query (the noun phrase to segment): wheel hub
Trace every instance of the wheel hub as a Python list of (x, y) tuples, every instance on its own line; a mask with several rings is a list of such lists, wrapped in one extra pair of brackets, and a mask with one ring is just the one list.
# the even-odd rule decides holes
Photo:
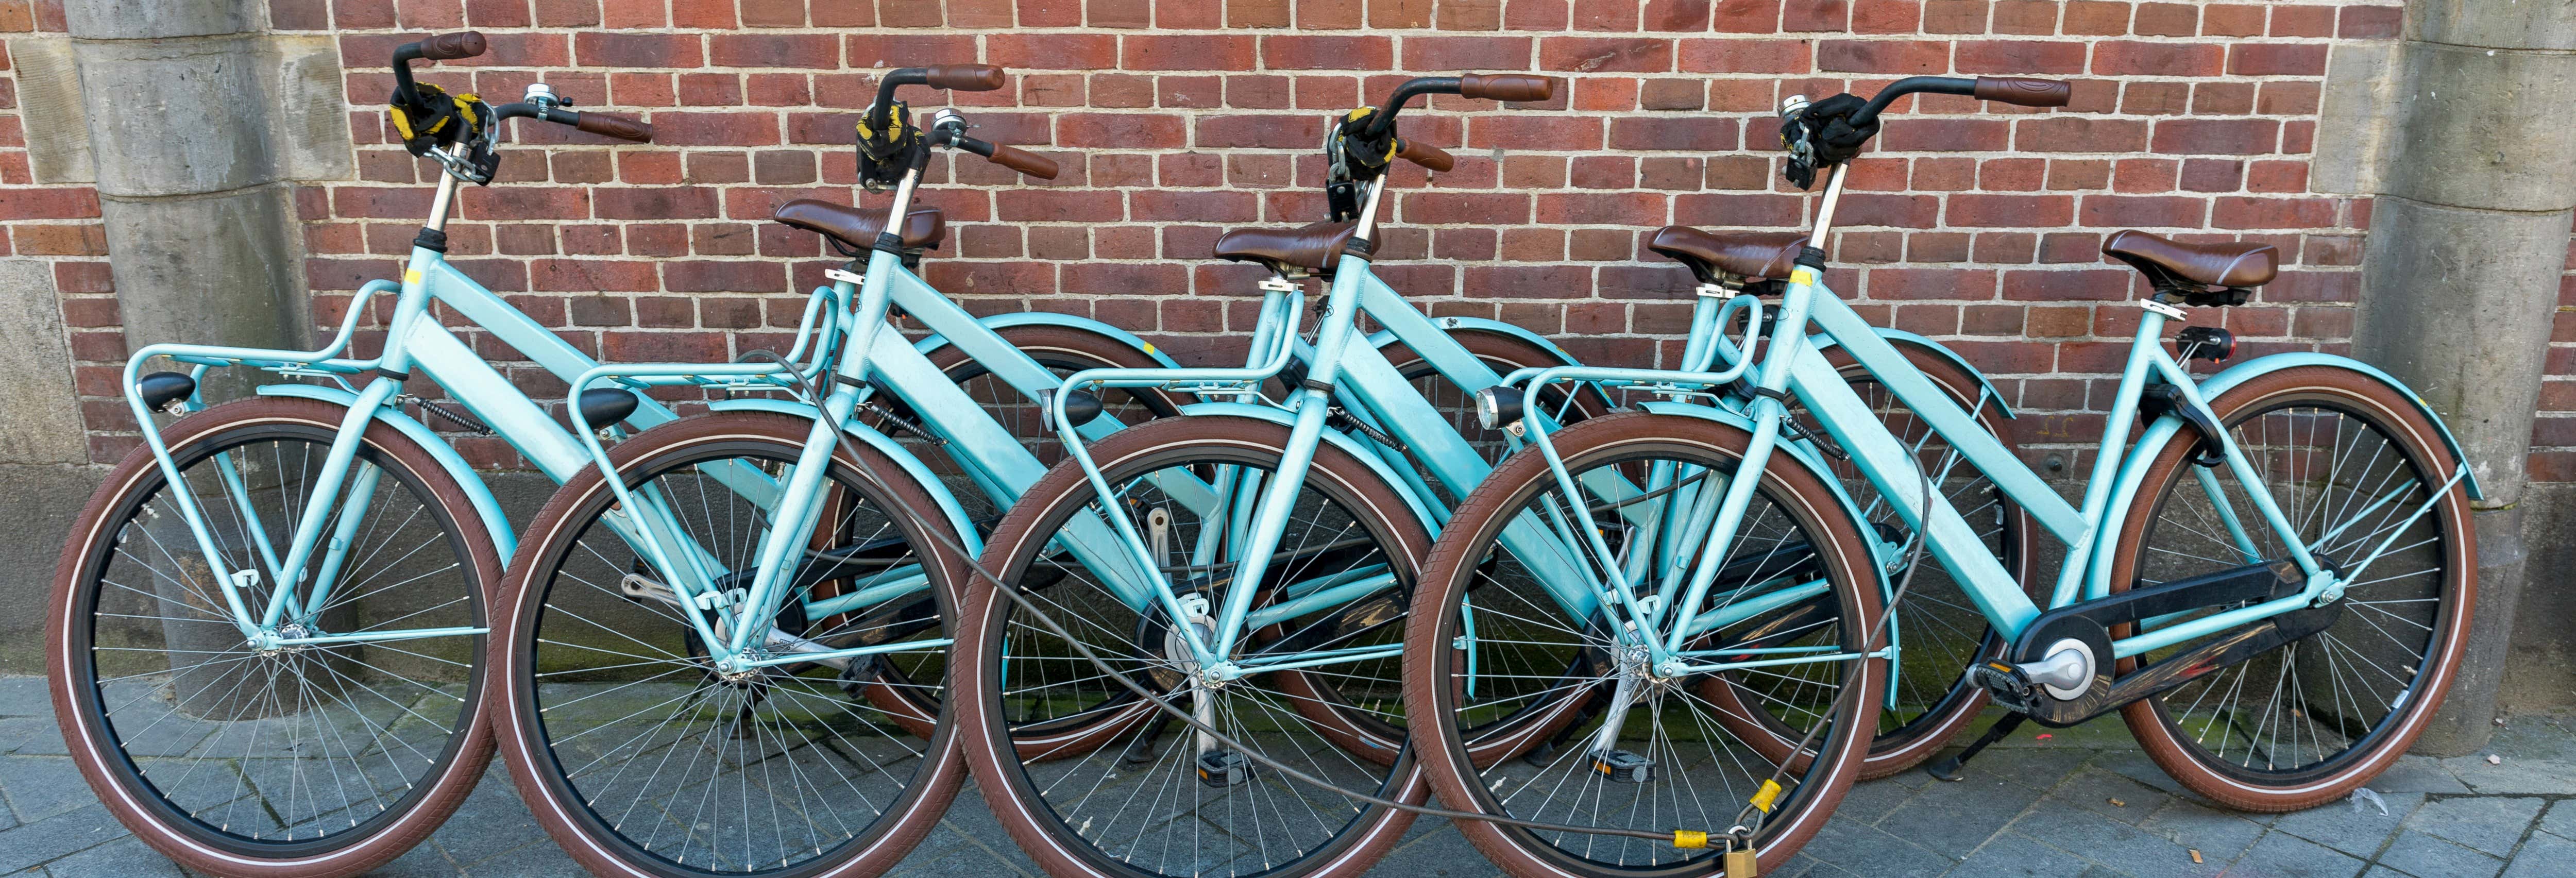
[(273, 631), (263, 631), (250, 637), (247, 644), (259, 655), (272, 658), (301, 653), (307, 648), (306, 644), (297, 643), (289, 644), (284, 641), (305, 639), (314, 636), (315, 632), (298, 623), (289, 623), (280, 626)]

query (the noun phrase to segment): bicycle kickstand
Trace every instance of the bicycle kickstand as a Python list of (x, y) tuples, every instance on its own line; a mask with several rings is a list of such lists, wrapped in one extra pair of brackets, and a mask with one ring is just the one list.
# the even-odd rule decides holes
[(1925, 769), (1930, 776), (1943, 781), (1956, 782), (1964, 779), (1961, 769), (1971, 759), (1988, 747), (2019, 728), (2029, 717), (2024, 713), (2010, 713), (1997, 721), (1979, 737), (1957, 754), (1928, 764)]

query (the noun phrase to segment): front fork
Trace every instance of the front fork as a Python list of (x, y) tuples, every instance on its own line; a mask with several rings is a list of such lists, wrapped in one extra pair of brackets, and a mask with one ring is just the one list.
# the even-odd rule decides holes
[[(289, 536), (282, 558), (267, 534), (267, 525), (250, 502), (252, 490), (229, 450), (214, 455), (219, 483), (241, 514), (240, 524), (258, 554), (258, 567), (236, 570), (214, 537), (193, 487), (177, 470), (175, 460), (153, 442), (173, 500), (196, 539), (242, 635), (265, 649), (288, 644), (275, 633), (281, 625), (291, 623), (310, 628), (316, 616), (325, 608), (380, 481), (381, 469), (356, 460), (357, 451), (377, 409), (387, 404), (401, 390), (400, 382), (379, 376), (352, 402), (336, 430), (329, 451)], [(249, 592), (264, 576), (271, 586), (266, 603), (255, 610), (249, 604)], [(306, 567), (314, 567), (307, 596), (297, 599), (298, 586), (307, 584)], [(347, 503), (336, 502), (345, 487)], [(326, 526), (331, 528), (327, 542), (323, 539)]]

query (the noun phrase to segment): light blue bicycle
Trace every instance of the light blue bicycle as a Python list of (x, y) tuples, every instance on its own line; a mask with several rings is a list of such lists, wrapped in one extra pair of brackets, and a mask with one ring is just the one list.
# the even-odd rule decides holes
[[(423, 419), (498, 437), (556, 481), (594, 470), (593, 446), (522, 393), (430, 313), (435, 301), (568, 382), (597, 364), (446, 261), (444, 227), (459, 184), (490, 181), (501, 120), (531, 118), (632, 141), (650, 140), (649, 126), (608, 115), (567, 110), (544, 85), (530, 86), (526, 102), (494, 106), (411, 80), (409, 62), (479, 55), (484, 40), (469, 31), (400, 47), (394, 63), (406, 125), (443, 173), (401, 280), (366, 283), (330, 344), (313, 352), (170, 344), (135, 351), (123, 383), (138, 424), (161, 412), (181, 416), (113, 470), (73, 531), (58, 573), (48, 649), (64, 735), (100, 797), (137, 834), (179, 863), (217, 875), (354, 874), (395, 858), (440, 824), (478, 780), (491, 752), (484, 709), (486, 620), (517, 532), (472, 466)], [(1062, 369), (1158, 363), (1141, 341), (1087, 321), (1002, 319), (985, 324)], [(244, 366), (292, 379), (258, 386), (255, 398), (208, 407), (199, 387), (211, 369)], [(981, 404), (989, 398), (990, 371), (961, 366), (954, 346), (934, 338), (919, 345)], [(394, 300), (378, 357), (345, 357), (354, 332), (382, 295)], [(673, 420), (670, 406), (629, 396), (619, 417), (594, 420), (612, 435)], [(846, 209), (809, 202), (799, 214), (824, 225), (857, 216)], [(463, 411), (406, 393), (412, 378), (435, 385)], [(725, 474), (758, 497), (775, 491), (744, 469)], [(1033, 423), (1010, 433), (1036, 444), (1047, 437)], [(151, 364), (171, 360), (190, 371), (142, 373)]]
[[(145, 442), (113, 471), (74, 527), (59, 569), (49, 653), (63, 734), (99, 796), (137, 835), (177, 862), (216, 874), (352, 875), (392, 859), (434, 830), (475, 784), (491, 752), (481, 709), (487, 593), (496, 585), (514, 533), (492, 495), (457, 451), (402, 408), (407, 403), (498, 435), (556, 479), (581, 471), (588, 459), (578, 441), (427, 312), (435, 300), (555, 373), (568, 376), (592, 365), (577, 350), (447, 263), (444, 223), (460, 181), (487, 183), (498, 160), (491, 141), (502, 119), (531, 118), (634, 141), (650, 140), (650, 127), (626, 119), (567, 110), (541, 85), (524, 102), (494, 106), (411, 81), (410, 61), (479, 55), (481, 35), (460, 32), (402, 46), (394, 54), (396, 113), (410, 112), (417, 150), (445, 171), (400, 283), (372, 281), (360, 289), (332, 343), (314, 352), (158, 343), (131, 355), (122, 385)], [(199, 379), (220, 367), (247, 367), (314, 382), (265, 383), (253, 398), (207, 408)], [(345, 358), (353, 331), (381, 293), (395, 297), (380, 355)], [(415, 376), (462, 400), (471, 418), (405, 393)], [(163, 358), (193, 367), (188, 373), (140, 371)], [(182, 416), (163, 431), (150, 429), (158, 412)], [(672, 416), (658, 405), (636, 415), (644, 423)]]
[[(1005, 829), (1055, 875), (1344, 875), (1366, 870), (1410, 820), (1396, 809), (1359, 805), (1264, 766), (1282, 763), (1341, 785), (1401, 797), (1421, 795), (1395, 684), (1400, 635), (1415, 569), (1450, 504), (1474, 490), (1500, 449), (1461, 432), (1460, 414), (1430, 393), (1482, 390), (1516, 367), (1412, 307), (1371, 271), (1372, 240), (1390, 202), (1383, 172), (1398, 157), (1445, 171), (1448, 155), (1397, 135), (1394, 119), (1408, 101), (1425, 93), (1520, 101), (1545, 99), (1554, 82), (1524, 75), (1410, 79), (1384, 103), (1337, 119), (1327, 144), (1334, 219), (1294, 229), (1229, 231), (1216, 254), (1272, 270), (1244, 368), (1085, 371), (1066, 380), (1084, 391), (1150, 387), (1206, 397), (1170, 418), (1088, 444), (1066, 433), (1068, 460), (1027, 492), (989, 541), (982, 565), (1061, 621), (1079, 644), (1253, 749), (1241, 751), (1169, 719), (979, 580), (970, 594), (957, 651), (960, 716), (968, 759)], [(1529, 745), (1572, 716), (1570, 703), (1499, 720), (1483, 730), (1497, 753)], [(1572, 420), (1604, 413), (1601, 396), (1569, 387), (1540, 397), (1550, 417)], [(1301, 335), (1302, 292), (1292, 279), (1313, 273), (1330, 278), (1310, 344)], [(1385, 329), (1375, 337), (1357, 329), (1362, 314)]]
[[(1747, 338), (1769, 333), (1757, 356), (1735, 359), (1709, 304), (1693, 331), (1694, 368), (1670, 371), (1594, 368), (1529, 370), (1486, 398), (1493, 419), (1531, 441), (1458, 510), (1428, 561), (1406, 645), (1405, 698), (1429, 783), (1450, 807), (1555, 824), (1711, 834), (1669, 843), (1461, 822), (1477, 847), (1514, 875), (1714, 875), (1790, 856), (1822, 825), (1862, 765), (1888, 676), (1916, 635), (1883, 609), (1918, 558), (1949, 573), (2003, 645), (1997, 657), (1952, 671), (2014, 712), (1942, 773), (2026, 719), (2063, 726), (2119, 709), (2150, 756), (2188, 788), (2233, 807), (2276, 812), (2334, 800), (2388, 767), (2424, 727), (2456, 672), (2476, 587), (2467, 502), (2478, 489), (2441, 421), (2393, 377), (2351, 359), (2307, 352), (2260, 357), (2196, 379), (2183, 362), (2227, 357), (2233, 342), (2222, 329), (2184, 328), (2170, 354), (2162, 337), (2185, 307), (2240, 305), (2277, 271), (2273, 248), (2253, 243), (2193, 244), (2122, 231), (2103, 249), (2146, 274), (2152, 289), (2079, 507), (2062, 499), (1821, 284), (1825, 252), (1802, 247), (1770, 325), (1755, 317)], [(1890, 101), (1924, 92), (2041, 106), (2063, 105), (2065, 85), (2033, 80), (1914, 77), (1865, 102), (1849, 95), (1784, 108), (1792, 172), (1826, 172), (1814, 241), (1828, 241), (1845, 171)], [(1576, 744), (1544, 760), (1480, 761), (1471, 745), (1481, 722), (1563, 698), (1564, 676), (1468, 671), (1447, 658), (1469, 633), (1488, 643), (1520, 643), (1533, 664), (1579, 662), (1604, 703), (1573, 727)], [(1979, 472), (2070, 551), (2063, 574), (2035, 601), (1936, 484), (1965, 468)], [(1920, 542), (1874, 539), (1826, 462), (1783, 440), (1792, 403), (1803, 408)], [(1564, 381), (1600, 382), (1670, 398), (1561, 430), (1523, 413), (1512, 395)], [(1898, 440), (1809, 334), (1834, 343), (1943, 441), (1934, 448)], [(1708, 276), (1741, 278), (1743, 261), (1715, 238), (1674, 235), (1672, 253)], [(1751, 381), (1749, 414), (1706, 401), (1739, 377)], [(1535, 527), (1555, 540), (1516, 539)]]
[[(793, 351), (729, 364), (598, 365), (572, 378), (567, 403), (589, 425), (620, 421), (655, 387), (719, 393), (709, 410), (610, 445), (585, 435), (584, 466), (530, 523), (495, 618), (496, 734), (530, 809), (571, 855), (602, 874), (729, 874), (790, 868), (800, 875), (878, 874), (899, 861), (942, 814), (963, 777), (941, 697), (959, 564), (980, 546), (993, 517), (1046, 471), (1049, 434), (1023, 429), (1069, 371), (1170, 365), (1133, 336), (1046, 314), (979, 320), (915, 275), (915, 258), (942, 233), (939, 212), (911, 206), (935, 147), (971, 153), (1035, 177), (1053, 177), (1052, 161), (968, 136), (966, 118), (946, 109), (919, 126), (895, 94), (907, 86), (986, 91), (1003, 84), (998, 67), (959, 65), (887, 70), (859, 129), (862, 179), (893, 191), (887, 209), (861, 210), (799, 200), (778, 208), (777, 221), (820, 233), (849, 259), (811, 299)], [(1082, 397), (1075, 433), (1093, 438), (1176, 409), (1176, 396), (1144, 391)], [(934, 335), (907, 341), (888, 317), (898, 312)]]

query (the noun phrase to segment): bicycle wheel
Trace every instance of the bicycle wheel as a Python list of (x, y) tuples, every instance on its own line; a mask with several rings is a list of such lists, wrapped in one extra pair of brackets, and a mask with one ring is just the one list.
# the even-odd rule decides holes
[[(1784, 862), (1822, 825), (1859, 772), (1885, 678), (1882, 662), (1837, 656), (1860, 651), (1864, 628), (1878, 620), (1877, 580), (1857, 527), (1825, 482), (1782, 456), (1773, 456), (1699, 610), (1710, 623), (1684, 640), (1694, 662), (1735, 663), (1767, 657), (1818, 656), (1817, 660), (1674, 675), (1659, 674), (1623, 631), (1581, 583), (1553, 583), (1591, 554), (1560, 541), (1579, 512), (1564, 503), (1543, 457), (1531, 450), (1508, 459), (1460, 508), (1435, 546), (1406, 639), (1405, 689), (1417, 747), (1434, 792), (1451, 807), (1526, 820), (1668, 832), (1678, 827), (1722, 832), (1743, 821), (1764, 861)], [(1698, 558), (1687, 522), (1711, 513), (1722, 484), (1738, 469), (1748, 433), (1716, 422), (1688, 416), (1622, 412), (1566, 429), (1552, 438), (1567, 469), (1598, 495), (1587, 500), (1618, 563), (1641, 581), (1660, 567), (1685, 582)], [(1467, 820), (1459, 830), (1506, 872), (1516, 875), (1708, 875), (1723, 869), (1716, 851), (1685, 851), (1639, 839), (1542, 831)], [(1481, 764), (1473, 729), (1499, 716), (1558, 699), (1569, 666), (1585, 671), (1580, 685), (1599, 691), (1586, 715), (1520, 759)], [(1766, 704), (1771, 715), (1792, 718), (1791, 742), (1817, 729), (1815, 744), (1793, 761), (1768, 758), (1777, 748), (1748, 740), (1718, 716), (1727, 709), (1697, 694), (1706, 676), (1720, 677), (1744, 702)], [(1479, 666), (1462, 670), (1450, 654), (1462, 638), (1516, 646), (1516, 655), (1489, 649)], [(1767, 779), (1786, 788), (1766, 814), (1746, 806)], [(1521, 553), (1506, 548), (1506, 529), (1520, 534)]]
[[(471, 791), (491, 753), (482, 717), (481, 634), (259, 648), (237, 629), (215, 577), (237, 570), (263, 571), (241, 594), (254, 616), (268, 605), (274, 580), (268, 551), (284, 555), (347, 408), (314, 400), (255, 397), (181, 418), (162, 433), (228, 569), (211, 572), (150, 450), (135, 449), (110, 475), (74, 525), (57, 573), (48, 634), (49, 671), (57, 719), (72, 757), (105, 807), (145, 842), (183, 866), (217, 875), (350, 875), (389, 862), (432, 833)], [(431, 454), (388, 425), (366, 428), (325, 535), (347, 533), (338, 562), (317, 555), (297, 596), (310, 600), (315, 577), (333, 571), (323, 601), (285, 614), (276, 633), (291, 638), (485, 626), (485, 590), (500, 577), (499, 557), (471, 501)], [(360, 497), (367, 503), (353, 531), (337, 527)]]
[[(663, 517), (719, 571), (752, 570), (771, 521), (755, 486), (784, 480), (812, 423), (767, 413), (732, 413), (685, 419), (644, 432), (616, 447), (614, 460), (645, 508), (630, 519), (594, 470), (567, 483), (533, 521), (515, 559), (493, 659), (501, 688), (496, 730), (524, 800), (556, 841), (595, 873), (643, 875), (874, 875), (892, 867), (935, 825), (963, 778), (947, 722), (919, 737), (855, 691), (858, 658), (775, 664), (731, 674), (718, 671), (655, 567), (618, 535), (612, 523)], [(873, 661), (898, 667), (909, 681), (942, 681), (955, 561), (926, 535), (947, 520), (924, 489), (881, 453), (852, 441), (835, 460), (804, 564), (856, 567), (856, 599), (809, 617), (794, 595), (769, 610), (758, 657), (882, 645)]]
[[(2466, 644), (2475, 594), (2475, 547), (2464, 490), (2446, 489), (2458, 464), (2433, 423), (2401, 392), (2355, 369), (2311, 365), (2250, 378), (2209, 401), (2214, 414), (2257, 469), (2295, 531), (2287, 534), (2267, 524), (2229, 468), (2203, 469), (2188, 462), (2196, 445), (2187, 429), (2149, 464), (2112, 560), (2114, 591), (2285, 558), (2287, 541), (2295, 539), (2323, 564), (2355, 580), (2333, 604), (2298, 612), (2332, 614), (2320, 631), (2123, 709), (2123, 718), (2149, 757), (2184, 786), (2223, 804), (2251, 811), (2292, 811), (2339, 799), (2392, 764), (2408, 748), (2441, 704)], [(2123, 661), (2123, 670), (2192, 646), (2185, 644)], [(2231, 536), (2224, 511), (2246, 530), (2246, 542)], [(2203, 484), (2213, 477), (2219, 501)]]
[[(1892, 640), (1903, 648), (1860, 779), (1871, 780), (1896, 774), (1930, 759), (1973, 720), (1988, 700), (1983, 690), (1967, 683), (1962, 671), (1980, 660), (1999, 655), (2006, 644), (1946, 568), (1926, 558), (1897, 609)], [(1840, 347), (1824, 352), (1891, 434), (1915, 451), (1917, 465), (1934, 475), (1947, 502), (1959, 510), (1990, 551), (2036, 600), (2045, 600), (2045, 584), (2033, 577), (2034, 521), (1983, 473), (1968, 465), (1952, 446)], [(1889, 339), (1903, 356), (2008, 449), (2016, 447), (2001, 405), (1968, 368), (1918, 342)], [(1894, 548), (1887, 573), (1891, 581), (1902, 576), (1912, 537), (1894, 508), (1848, 459), (1829, 458), (1824, 462), (1859, 507), (1868, 525)], [(1711, 678), (1701, 695), (1728, 709), (1717, 714), (1723, 721), (1741, 717), (1776, 731), (1787, 726), (1762, 715), (1762, 704), (1735, 704), (1732, 689)], [(1756, 734), (1746, 727), (1746, 740), (1778, 744), (1768, 758), (1785, 759), (1797, 735)], [(1805, 425), (1816, 423), (1801, 405), (1791, 404), (1792, 415)]]
[[(1045, 428), (1038, 406), (955, 344), (935, 348), (927, 357), (1042, 463), (1052, 465), (1063, 457), (1057, 433)], [(1091, 368), (1157, 368), (1162, 365), (1143, 351), (1103, 333), (1076, 327), (1020, 324), (995, 330), (1005, 341), (1060, 378)], [(921, 459), (946, 485), (969, 519), (986, 530), (1006, 512), (970, 481), (949, 455), (950, 450), (896, 423), (914, 420), (899, 400), (886, 399), (887, 411), (864, 413), (857, 419), (877, 428)], [(892, 663), (877, 662), (861, 673), (862, 678), (885, 675), (884, 685), (868, 684), (858, 692), (917, 736), (928, 738), (937, 722), (940, 707), (926, 695), (938, 687), (917, 685)], [(1128, 425), (1175, 415), (1189, 400), (1156, 387), (1108, 390), (1102, 396), (1103, 412)], [(817, 593), (830, 597), (847, 583), (832, 582), (819, 585)]]
[[(1111, 547), (1088, 566), (1062, 546), (1106, 544), (1083, 536), (1083, 522), (1105, 525), (1092, 485), (1077, 466), (1060, 465), (1030, 491), (996, 532), (983, 566), (1016, 586), (1097, 655), (1270, 759), (1341, 785), (1401, 799), (1421, 795), (1412, 759), (1371, 760), (1355, 751), (1404, 748), (1395, 655), (1415, 564), (1429, 541), (1406, 501), (1360, 459), (1328, 444), (1318, 450), (1266, 580), (1237, 661), (1285, 661), (1367, 648), (1305, 669), (1254, 673), (1217, 683), (1201, 678), (1162, 601), (1122, 596), (1136, 569), (1123, 547)], [(1163, 717), (1074, 653), (1070, 646), (979, 578), (971, 586), (957, 653), (960, 727), (970, 762), (996, 815), (1024, 849), (1053, 875), (1347, 875), (1362, 872), (1402, 833), (1408, 813), (1357, 803), (1297, 780)], [(1192, 502), (1189, 495), (1212, 472), (1218, 494), (1275, 470), (1289, 428), (1247, 418), (1208, 416), (1165, 420), (1120, 432), (1091, 450), (1120, 499), (1115, 505), (1163, 552), (1183, 606), (1222, 607), (1232, 563), (1217, 563), (1237, 535), (1225, 522), (1241, 506)], [(1315, 698), (1338, 720), (1318, 723), (1292, 705)], [(1055, 741), (1073, 756), (1022, 755), (1039, 741)], [(1195, 610), (1177, 624), (1213, 627)], [(1309, 595), (1317, 605), (1303, 609), (1280, 602)], [(1353, 592), (1328, 600), (1320, 590), (1338, 586)]]

